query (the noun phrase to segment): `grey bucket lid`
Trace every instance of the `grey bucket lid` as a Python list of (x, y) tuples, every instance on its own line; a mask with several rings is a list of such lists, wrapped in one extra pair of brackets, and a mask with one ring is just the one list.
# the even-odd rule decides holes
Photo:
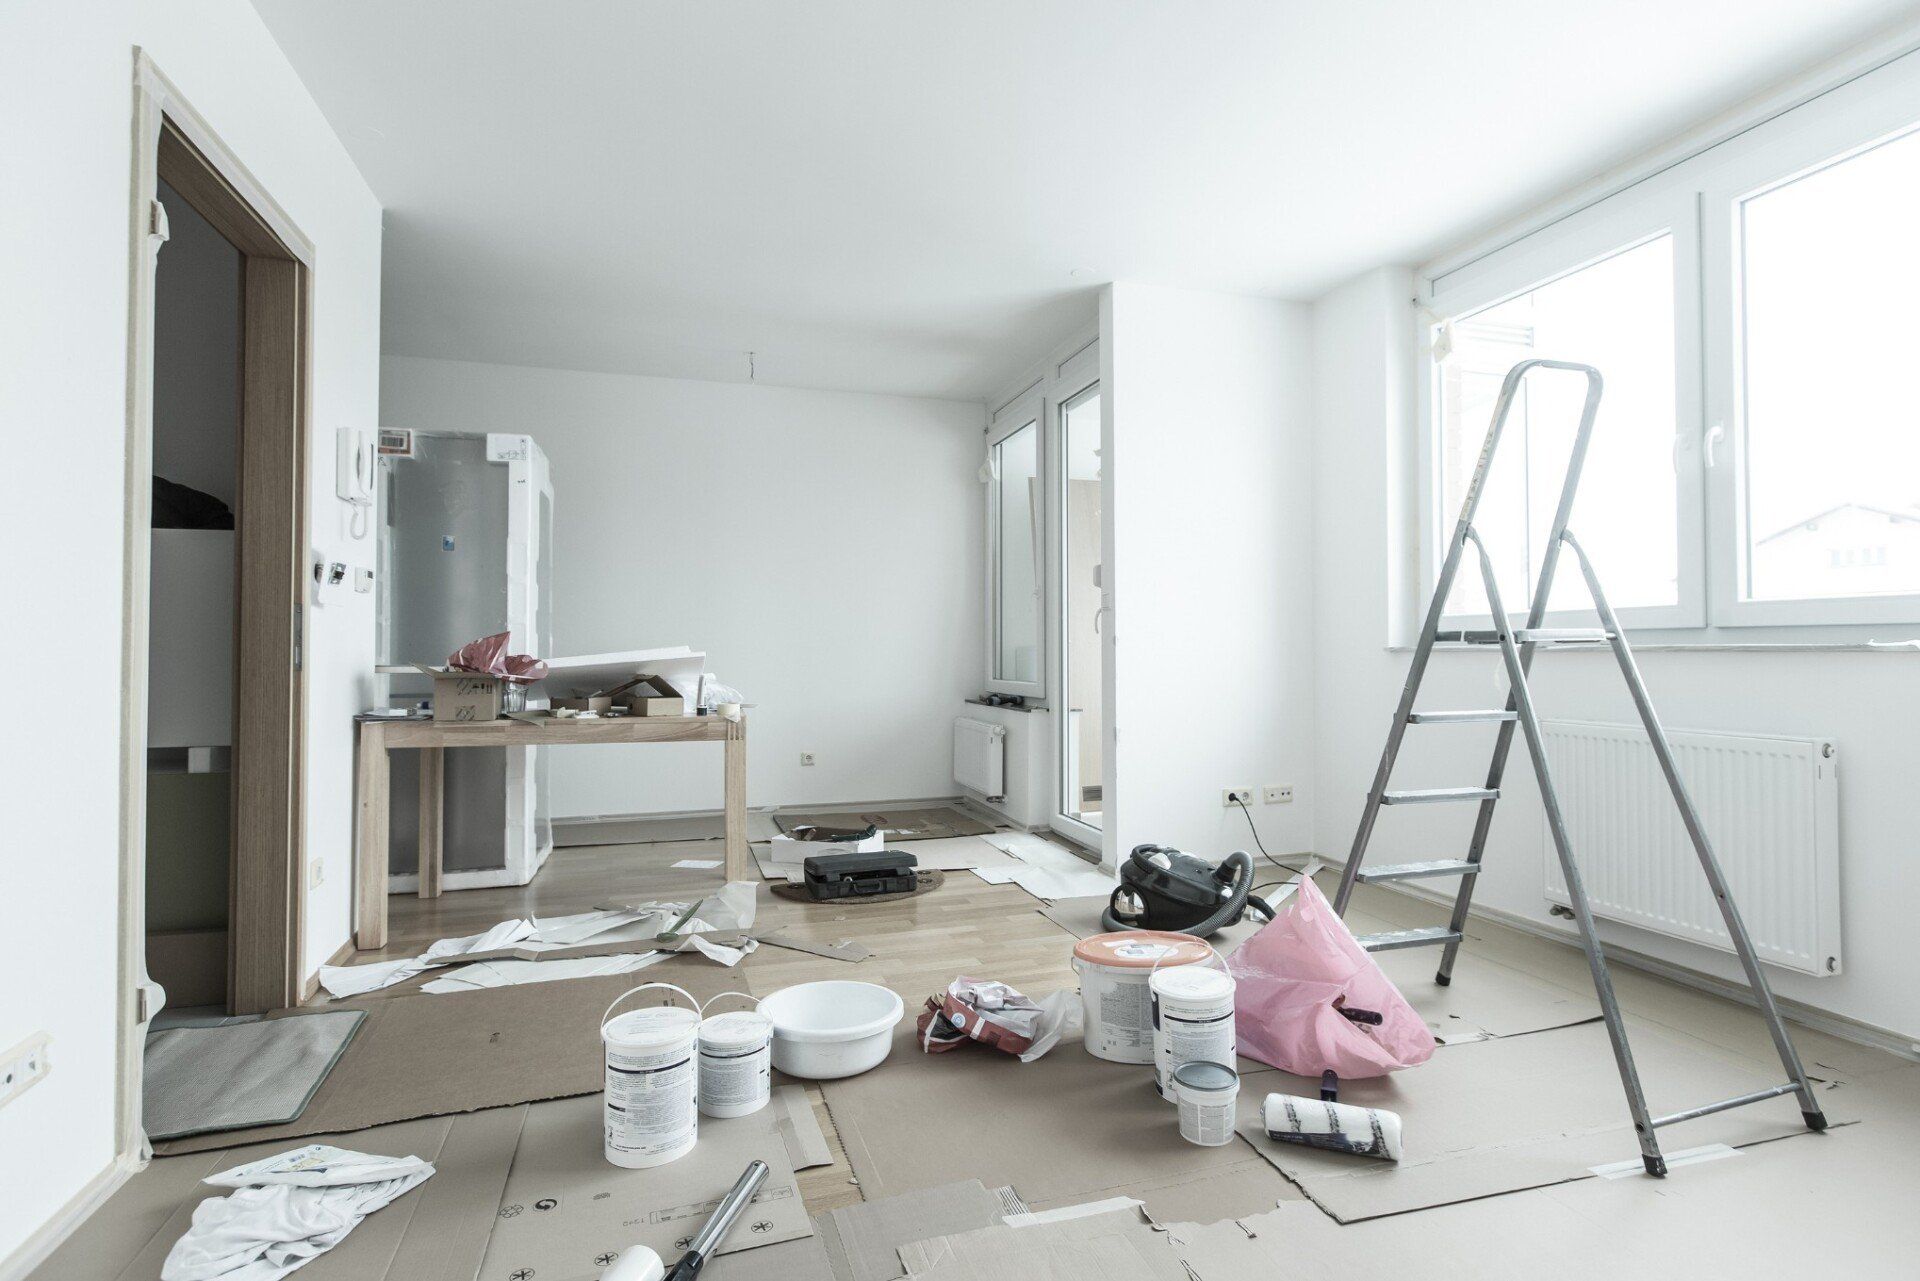
[(1172, 1074), (1175, 1083), (1199, 1091), (1220, 1091), (1234, 1088), (1238, 1082), (1238, 1073), (1227, 1065), (1203, 1061), (1191, 1061), (1178, 1066)]

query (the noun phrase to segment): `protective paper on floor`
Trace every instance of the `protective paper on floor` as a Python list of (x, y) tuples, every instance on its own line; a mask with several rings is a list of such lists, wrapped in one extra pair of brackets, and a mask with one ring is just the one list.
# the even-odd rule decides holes
[(782, 832), (790, 833), (800, 826), (859, 829), (869, 825), (876, 827), (889, 843), (986, 834), (993, 831), (993, 827), (953, 807), (941, 806), (921, 809), (883, 809), (774, 815), (774, 820)]
[(1089, 897), (1110, 894), (1118, 882), (1117, 877), (1053, 841), (1029, 833), (997, 832), (982, 838), (1017, 860), (1007, 865), (976, 867), (973, 873), (991, 884), (1016, 884), (1037, 898), (1048, 900)]
[(758, 1159), (769, 1165), (769, 1174), (734, 1229), (716, 1250), (719, 1256), (810, 1236), (813, 1231), (795, 1177), (795, 1155), (780, 1131), (785, 1110), (772, 1104), (749, 1116), (725, 1120), (700, 1117), (694, 1150), (670, 1163), (639, 1171), (616, 1167), (602, 1158), (604, 1115), (602, 1098), (590, 1096), (530, 1105), (493, 1233), (477, 1281), (523, 1281), (527, 1278), (591, 1278), (618, 1252), (636, 1243), (648, 1245), (669, 1262), (677, 1258), (750, 1161)]
[(1002, 1216), (1001, 1200), (977, 1180), (972, 1179), (831, 1210), (815, 1217), (813, 1224), (840, 1281), (895, 1281), (904, 1274), (898, 1252), (912, 1242), (999, 1224)]
[(307, 1014), (209, 1026), (173, 1028), (149, 1034), (144, 1045), (143, 1122), (150, 1138), (160, 1140), (290, 1122), (299, 1117), (362, 1025), (365, 1014), (356, 1010)]
[(1157, 1096), (1149, 1065), (1114, 1064), (1090, 1056), (1078, 1039), (1064, 1041), (1045, 1057), (1025, 1065), (1012, 1056), (975, 1049), (931, 1055), (919, 1050), (910, 1021), (897, 1032), (890, 1058), (877, 1070), (821, 1086), (861, 1190), (869, 1200), (974, 1177), (987, 1184), (1012, 1184), (1029, 1203), (1058, 1203), (1064, 1198), (1098, 1199), (1111, 1189), (1147, 1180), (1218, 1172), (1245, 1163), (1250, 1153), (1237, 1142), (1218, 1148), (1194, 1146), (1179, 1137), (1176, 1107)]
[[(1341, 1102), (1398, 1112), (1404, 1125), (1404, 1157), (1395, 1164), (1274, 1142), (1266, 1136), (1259, 1117), (1269, 1091), (1318, 1098), (1318, 1081), (1273, 1071), (1245, 1081), (1239, 1097), (1239, 1134), (1329, 1213), (1344, 1223), (1590, 1177), (1592, 1167), (1632, 1157), (1639, 1151), (1604, 1025), (1592, 1023), (1448, 1047), (1421, 1066), (1380, 1078), (1341, 1082)], [(1767, 1087), (1775, 1079), (1700, 1042), (1636, 1020), (1630, 1027), (1634, 1056), (1654, 1116)], [(1678, 1148), (1718, 1142), (1736, 1147), (1805, 1133), (1796, 1100), (1787, 1097), (1703, 1118), (1662, 1132), (1662, 1139)]]
[(997, 1225), (913, 1243), (899, 1249), (899, 1259), (909, 1277), (934, 1281), (993, 1281), (1014, 1277), (1042, 1281), (1191, 1281), (1182, 1261), (1136, 1203), (1124, 1200), (1019, 1217)]

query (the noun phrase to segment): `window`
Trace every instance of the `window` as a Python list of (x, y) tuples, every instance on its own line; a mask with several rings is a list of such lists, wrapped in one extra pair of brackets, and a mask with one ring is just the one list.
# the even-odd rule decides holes
[[(1673, 244), (1668, 233), (1451, 322), (1452, 353), (1439, 364), (1440, 504), (1449, 522), (1461, 508), (1503, 379), (1515, 362), (1542, 357), (1592, 364), (1604, 371), (1605, 391), (1592, 437), (1573, 526), (1592, 556), (1616, 608), (1677, 605), (1679, 598), (1676, 482), (1672, 461), (1675, 415)], [(1542, 370), (1530, 376), (1512, 410), (1475, 521), (1493, 553), (1501, 594), (1510, 611), (1525, 612), (1557, 503), (1587, 387), (1582, 375)], [(1471, 565), (1456, 583), (1451, 611), (1463, 615), (1484, 612), (1480, 578)], [(1588, 599), (1578, 573), (1557, 574), (1550, 610), (1580, 609)]]
[(1910, 134), (1746, 199), (1739, 206), (1744, 502), (1744, 599), (1794, 600), (1920, 593), (1920, 401), (1913, 392), (1914, 359), (1920, 351), (1920, 234), (1920, 134)]
[(1017, 425), (990, 446), (989, 548), (990, 564), (990, 686), (1001, 692), (1038, 694), (1042, 688), (1041, 579), (1039, 553), (1041, 544), (1040, 431), (1038, 418), (1015, 414)]
[[(1530, 234), (1428, 272), (1422, 329), (1430, 356), (1425, 392), (1425, 573), (1434, 582), (1506, 373), (1520, 360), (1542, 356), (1597, 366), (1606, 386), (1570, 523), (1624, 621), (1635, 630), (1821, 626), (1837, 641), (1892, 638), (1875, 624), (1920, 625), (1920, 400), (1908, 391), (1920, 321), (1920, 57), (1914, 53), (1864, 75)], [(1581, 377), (1536, 370), (1515, 403), (1477, 515), (1509, 614), (1525, 614), (1585, 390)], [(1592, 614), (1578, 566), (1563, 559), (1548, 610), (1558, 626)], [(1487, 614), (1476, 565), (1468, 560), (1447, 605), (1448, 625), (1470, 625)], [(1724, 639), (1803, 639), (1743, 632)]]

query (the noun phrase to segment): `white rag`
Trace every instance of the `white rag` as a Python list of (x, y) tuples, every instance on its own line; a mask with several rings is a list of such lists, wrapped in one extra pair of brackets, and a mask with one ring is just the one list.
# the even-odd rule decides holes
[(205, 1199), (195, 1210), (189, 1230), (175, 1243), (162, 1268), (162, 1281), (277, 1281), (338, 1244), (365, 1218), (433, 1176), (434, 1166), (416, 1157), (382, 1157), (318, 1145), (310, 1145), (207, 1177), (207, 1184), (238, 1188), (228, 1196)]

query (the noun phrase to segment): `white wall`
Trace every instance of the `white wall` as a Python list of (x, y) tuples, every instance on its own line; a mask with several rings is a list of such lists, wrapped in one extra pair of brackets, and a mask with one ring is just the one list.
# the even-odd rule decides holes
[[(1416, 529), (1410, 483), (1414, 441), (1412, 280), (1408, 271), (1387, 268), (1350, 283), (1315, 304), (1315, 545), (1318, 720), (1316, 848), (1343, 859), (1409, 662), (1407, 652), (1389, 652), (1388, 639), (1407, 641), (1408, 575)], [(1742, 653), (1642, 652), (1641, 667), (1664, 720), (1672, 728), (1830, 737), (1839, 745), (1845, 973), (1828, 979), (1773, 972), (1776, 990), (1787, 998), (1912, 1038), (1920, 1038), (1920, 988), (1913, 983), (1911, 907), (1920, 897), (1920, 857), (1916, 857), (1912, 781), (1920, 772), (1920, 735), (1911, 710), (1920, 704), (1920, 655), (1909, 653)], [(1546, 846), (1538, 797), (1524, 753), (1515, 751), (1475, 904), (1564, 932), (1566, 924), (1548, 916), (1541, 885)], [(1535, 688), (1542, 709), (1555, 717), (1633, 723), (1633, 713), (1609, 655), (1556, 652), (1539, 660)], [(1492, 736), (1491, 727), (1437, 727), (1410, 733), (1395, 779), (1411, 787), (1479, 782)], [(1471, 807), (1406, 807), (1381, 817), (1370, 856), (1381, 861), (1442, 857), (1463, 849), (1472, 821)], [(1436, 653), (1422, 699), (1425, 706), (1480, 707), (1503, 692), (1493, 684), (1493, 655)], [(1738, 976), (1734, 958), (1623, 926), (1606, 925), (1603, 936), (1649, 956), (1725, 979)]]
[[(984, 487), (978, 479), (985, 414), (981, 404), (389, 357), (383, 378), (382, 425), (402, 429), (528, 432), (549, 456), (555, 491), (555, 647), (562, 653), (590, 653), (684, 643), (707, 652), (709, 669), (758, 706), (749, 713), (749, 802), (755, 806), (951, 796), (950, 724), (963, 696), (979, 691), (984, 665), (982, 628)], [(566, 816), (717, 809), (721, 802), (718, 745), (559, 749), (553, 765), (554, 813)], [(814, 752), (818, 764), (802, 768), (801, 752)]]
[(1313, 590), (1308, 549), (1311, 521), (1308, 309), (1297, 303), (1123, 283), (1113, 285), (1102, 316), (1109, 418), (1104, 446), (1109, 482), (1115, 752), (1107, 783), (1110, 858), (1149, 840), (1212, 855), (1251, 846), (1245, 815), (1222, 805), (1223, 788), (1288, 783), (1297, 789), (1293, 805), (1251, 805), (1264, 844), (1274, 855), (1309, 848), (1313, 830)]
[[(317, 245), (312, 535), (321, 546), (345, 547), (332, 493), (331, 426), (376, 421), (380, 208), (252, 8), (242, 0), (166, 4), (130, 3), (8, 5), (0, 29), (0, 74), (13, 89), (0, 163), (21, 198), (0, 203), (0, 238), (11, 247), (0, 324), (0, 382), (7, 437), (46, 441), (60, 484), (17, 486), (0, 510), (5, 545), (22, 550), (8, 566), (9, 639), (24, 652), (57, 656), (62, 671), (87, 675), (61, 683), (67, 713), (7, 742), (7, 836), (0, 846), (11, 924), (0, 936), (0, 1047), (43, 1029), (53, 1034), (51, 1076), (0, 1113), (0, 1259), (8, 1256), (114, 1161), (122, 552), (133, 47), (141, 45)], [(371, 692), (371, 610), (353, 602), (314, 620), (308, 630), (310, 739), (307, 752), (308, 849), (326, 861), (326, 883), (313, 895), (308, 918), (309, 963), (323, 959), (348, 936), (351, 798), (350, 715)]]

